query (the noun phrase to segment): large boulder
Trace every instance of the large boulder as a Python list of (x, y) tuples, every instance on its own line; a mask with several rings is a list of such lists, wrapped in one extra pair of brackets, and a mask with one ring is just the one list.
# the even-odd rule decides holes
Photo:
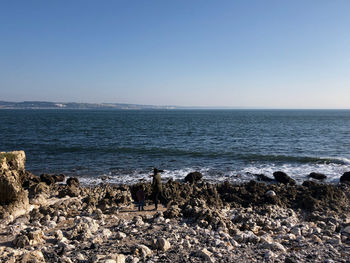
[(28, 192), (23, 189), (22, 185), (24, 181), (25, 175), (25, 155), (24, 151), (16, 151), (7, 153), (1, 152), (0, 155), (0, 218), (6, 217), (10, 215), (17, 216), (23, 214), (28, 207), (29, 203), (28, 196)]
[(281, 183), (286, 184), (294, 185), (296, 184), (295, 180), (290, 177), (285, 173), (281, 171), (276, 171), (278, 172), (274, 172), (273, 175), (276, 181)]
[(312, 178), (319, 180), (323, 180), (327, 178), (327, 176), (321, 173), (320, 173), (313, 172), (309, 174), (309, 177)]
[(0, 170), (17, 170), (24, 171), (25, 169), (25, 165), (26, 157), (24, 151), (14, 151), (12, 152), (0, 152)]
[(350, 183), (350, 172), (345, 172), (340, 178), (340, 182), (345, 183), (346, 182)]
[(186, 176), (184, 180), (186, 181), (184, 182), (195, 183), (199, 181), (203, 178), (203, 175), (199, 172), (192, 172), (190, 173)]

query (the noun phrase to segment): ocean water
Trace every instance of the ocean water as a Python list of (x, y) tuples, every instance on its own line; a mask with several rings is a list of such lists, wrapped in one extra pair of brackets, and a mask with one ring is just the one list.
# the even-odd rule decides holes
[(273, 172), (279, 170), (284, 171), (301, 183), (311, 171), (327, 174), (329, 182), (337, 182), (343, 173), (350, 170), (350, 111), (322, 110), (139, 110), (113, 110), (108, 111), (96, 110), (0, 110), (0, 151), (25, 150), (27, 157), (27, 169), (37, 174), (46, 173), (63, 173), (69, 176), (79, 176), (84, 183), (98, 183), (104, 174), (111, 183), (132, 183), (142, 179), (149, 180), (148, 175), (154, 166), (164, 170), (163, 178), (183, 179), (186, 174), (192, 171), (200, 171), (209, 181), (246, 181), (254, 178), (253, 173), (263, 173), (271, 178)]

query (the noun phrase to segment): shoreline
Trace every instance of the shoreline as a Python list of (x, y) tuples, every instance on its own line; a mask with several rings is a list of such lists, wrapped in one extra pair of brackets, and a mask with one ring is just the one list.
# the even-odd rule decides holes
[[(119, 185), (101, 184), (93, 186), (82, 186), (76, 178), (65, 179), (62, 175), (36, 176), (25, 170), (20, 161), (2, 162), (0, 182), (10, 178), (8, 186), (15, 186), (18, 180), (16, 200), (0, 205), (0, 262), (7, 262), (185, 262), (346, 262), (350, 255), (350, 184), (344, 182), (334, 185), (309, 181), (299, 186), (291, 181), (283, 183), (250, 182), (239, 184), (224, 183), (214, 184), (201, 180), (191, 182), (180, 182), (170, 180), (163, 184), (163, 190), (170, 202), (164, 207), (160, 206), (159, 211), (154, 211), (151, 194), (151, 186), (149, 182), (130, 185)], [(134, 202), (136, 190), (142, 184), (146, 194), (146, 211), (136, 211)]]

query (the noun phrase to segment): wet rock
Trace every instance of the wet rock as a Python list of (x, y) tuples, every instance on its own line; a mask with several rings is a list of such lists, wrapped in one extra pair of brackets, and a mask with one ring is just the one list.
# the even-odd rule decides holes
[(319, 184), (313, 181), (304, 181), (302, 184), (302, 186), (310, 188), (312, 188), (318, 185)]
[(274, 181), (275, 180), (263, 174), (254, 174), (255, 178), (256, 176), (257, 181), (270, 182)]
[(312, 178), (319, 180), (323, 180), (327, 178), (327, 176), (321, 173), (320, 173), (313, 172), (309, 174), (309, 177)]
[(296, 184), (295, 180), (290, 177), (285, 173), (281, 171), (276, 171), (278, 172), (274, 172), (273, 175), (277, 182), (279, 182), (285, 184), (295, 185)]
[(350, 172), (345, 172), (340, 178), (340, 182), (345, 183), (346, 182), (350, 182)]
[(199, 172), (192, 172), (190, 173), (186, 176), (184, 180), (186, 180), (184, 181), (192, 184), (193, 183), (197, 183), (199, 181), (203, 178), (203, 175)]

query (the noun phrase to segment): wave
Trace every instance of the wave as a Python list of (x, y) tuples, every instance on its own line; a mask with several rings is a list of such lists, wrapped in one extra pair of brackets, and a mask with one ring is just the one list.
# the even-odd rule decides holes
[(235, 161), (256, 162), (288, 163), (295, 163), (330, 164), (335, 163), (333, 164), (350, 165), (350, 158), (344, 157), (326, 157), (304, 156), (283, 155), (269, 154), (242, 153), (223, 151), (217, 151), (195, 150), (170, 148), (150, 147), (139, 147), (109, 146), (86, 146), (78, 145), (66, 146), (40, 145), (41, 149), (48, 152), (55, 152), (55, 154), (70, 153), (79, 153), (84, 154), (88, 153), (105, 154), (130, 154), (158, 156), (173, 158), (174, 157), (183, 157), (213, 159), (219, 159), (221, 158)]

